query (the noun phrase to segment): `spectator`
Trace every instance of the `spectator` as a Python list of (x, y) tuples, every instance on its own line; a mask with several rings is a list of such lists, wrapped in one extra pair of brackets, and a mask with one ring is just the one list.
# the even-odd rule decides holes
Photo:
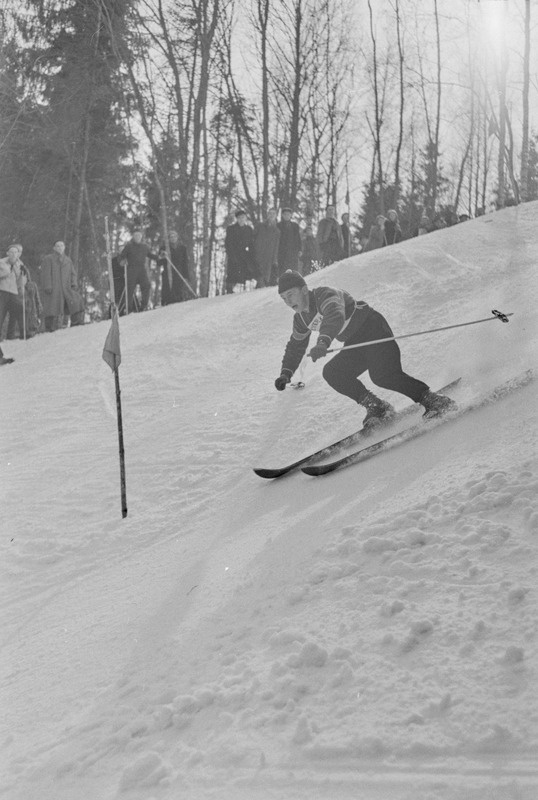
[(414, 236), (418, 236), (426, 234), (432, 231), (432, 226), (428, 215), (425, 213), (421, 216), (418, 227)]
[(0, 260), (0, 340), (2, 337), (2, 331), (5, 319), (8, 313), (15, 321), (18, 325), (20, 331), (23, 331), (23, 310), (22, 301), (18, 294), (17, 276), (20, 269), (19, 249), (17, 245), (13, 245), (8, 248), (6, 257)]
[(112, 257), (111, 262), (114, 287), (114, 297), (117, 308), (120, 315), (124, 315), (126, 306), (125, 301), (125, 268), (121, 262), (120, 256), (117, 254)]
[(402, 231), (399, 224), (398, 215), (396, 210), (392, 209), (387, 212), (387, 218), (384, 222), (384, 235), (383, 246), (391, 245), (399, 242), (403, 239)]
[(371, 226), (367, 242), (364, 249), (364, 252), (380, 248), (384, 246), (385, 236), (385, 217), (379, 214), (376, 218), (376, 223)]
[(307, 225), (305, 228), (302, 241), (302, 274), (307, 275), (319, 269), (320, 265), (320, 255), (316, 237), (314, 235), (312, 225)]
[(161, 293), (161, 305), (166, 305), (188, 300), (191, 295), (185, 282), (189, 282), (188, 256), (186, 247), (180, 242), (178, 232), (172, 229), (169, 233), (169, 249), (171, 264), (169, 264), (164, 243), (160, 247), (158, 263), (159, 270), (162, 266)]
[(6, 339), (25, 338), (25, 311), (26, 287), (28, 279), (28, 272), (21, 259), (23, 248), (21, 244), (17, 243), (11, 246), (18, 249), (18, 258), (13, 267), (16, 276), (18, 295), (22, 309), (22, 323), (20, 326), (16, 316), (10, 312), (6, 336)]
[(43, 293), (43, 312), (46, 332), (57, 331), (62, 315), (70, 315), (72, 326), (84, 324), (84, 303), (78, 290), (76, 273), (73, 263), (69, 257), (65, 255), (65, 243), (60, 240), (54, 243), (53, 252), (44, 257), (41, 268), (41, 282)]
[(13, 358), (5, 358), (2, 350), (0, 347), (0, 366), (6, 365), (14, 362)]
[(278, 270), (278, 256), (280, 237), (280, 231), (277, 224), (277, 216), (275, 208), (272, 208), (267, 211), (266, 221), (259, 224), (255, 231), (254, 241), (255, 257), (258, 269), (258, 279), (257, 288), (262, 288), (273, 284), (271, 282)]
[(341, 259), (344, 254), (344, 243), (341, 229), (336, 218), (336, 210), (334, 205), (329, 204), (326, 208), (326, 215), (320, 222), (318, 226), (317, 239), (320, 250), (322, 265), (327, 266), (332, 263)]
[(128, 313), (132, 312), (138, 304), (135, 295), (136, 287), (140, 286), (141, 297), (140, 310), (147, 310), (151, 289), (147, 262), (149, 258), (156, 260), (157, 256), (151, 252), (149, 245), (142, 241), (143, 235), (141, 229), (134, 229), (131, 240), (124, 247), (120, 254), (120, 265), (126, 269), (127, 286), (126, 291), (126, 296)]
[(351, 254), (351, 234), (349, 224), (349, 213), (343, 213), (341, 219), (341, 229), (343, 244), (344, 257), (348, 258)]
[[(33, 279), (29, 270), (21, 261), (21, 271), (24, 273), (26, 280), (22, 287), (22, 293), (19, 288), (19, 294), (22, 295), (22, 299), (24, 306), (23, 322), (26, 329), (24, 333), (25, 338), (31, 338), (38, 333), (41, 327), (43, 312), (39, 290), (37, 284)], [(17, 244), (19, 251), (19, 260), (22, 255), (23, 249), (21, 244)], [(11, 320), (8, 329), (8, 338), (10, 338)]]
[(247, 224), (247, 214), (242, 210), (237, 210), (235, 216), (237, 221), (226, 229), (225, 248), (227, 256), (226, 279), (226, 293), (233, 293), (234, 285), (239, 284), (244, 288), (246, 281), (256, 278), (256, 269), (254, 253), (254, 233), (252, 227)]
[(278, 267), (277, 274), (273, 276), (272, 283), (276, 284), (278, 277), (289, 269), (298, 270), (299, 260), (302, 245), (299, 225), (292, 221), (292, 209), (289, 207), (283, 207), (281, 215), (281, 219), (278, 225), (280, 232), (280, 238), (278, 254)]

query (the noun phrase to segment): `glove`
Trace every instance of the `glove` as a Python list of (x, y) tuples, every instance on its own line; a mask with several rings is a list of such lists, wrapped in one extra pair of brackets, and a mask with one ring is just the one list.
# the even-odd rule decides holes
[(283, 391), (288, 383), (290, 383), (291, 378), (288, 374), (282, 373), (275, 381), (275, 388), (279, 391)]
[(325, 342), (321, 342), (317, 341), (319, 342), (310, 350), (309, 355), (312, 358), (313, 362), (317, 361), (318, 359), (326, 357), (327, 353), (328, 346)]

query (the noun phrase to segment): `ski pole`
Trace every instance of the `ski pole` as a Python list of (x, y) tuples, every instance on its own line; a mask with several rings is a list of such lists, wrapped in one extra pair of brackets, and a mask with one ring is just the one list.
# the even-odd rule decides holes
[(342, 351), (400, 339), (423, 335), (435, 332), (472, 325), (497, 319), (505, 323), (509, 322), (508, 317), (513, 316), (514, 312), (504, 313), (494, 309), (492, 313), (494, 316), (467, 322), (406, 334), (389, 337), (346, 346), (339, 348), (332, 348), (327, 350), (327, 353), (341, 352)]

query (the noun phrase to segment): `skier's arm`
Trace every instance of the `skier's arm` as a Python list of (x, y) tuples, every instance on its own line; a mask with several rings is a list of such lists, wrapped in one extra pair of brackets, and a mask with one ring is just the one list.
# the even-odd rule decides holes
[(281, 374), (287, 374), (290, 378), (298, 368), (300, 363), (306, 352), (310, 336), (310, 331), (304, 332), (299, 331), (295, 325), (292, 334), (286, 346), (281, 368)]

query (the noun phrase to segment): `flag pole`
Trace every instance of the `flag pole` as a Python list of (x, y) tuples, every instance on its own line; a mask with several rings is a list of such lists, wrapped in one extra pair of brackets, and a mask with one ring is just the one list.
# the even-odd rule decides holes
[(125, 463), (125, 457), (120, 386), (119, 375), (119, 367), (121, 360), (119, 333), (118, 311), (115, 300), (115, 295), (108, 223), (108, 217), (105, 218), (106, 255), (107, 259), (109, 283), (111, 316), (111, 326), (103, 350), (103, 358), (113, 371), (115, 382), (115, 388), (120, 469), (121, 504), (122, 518), (126, 517), (128, 512), (127, 505)]

